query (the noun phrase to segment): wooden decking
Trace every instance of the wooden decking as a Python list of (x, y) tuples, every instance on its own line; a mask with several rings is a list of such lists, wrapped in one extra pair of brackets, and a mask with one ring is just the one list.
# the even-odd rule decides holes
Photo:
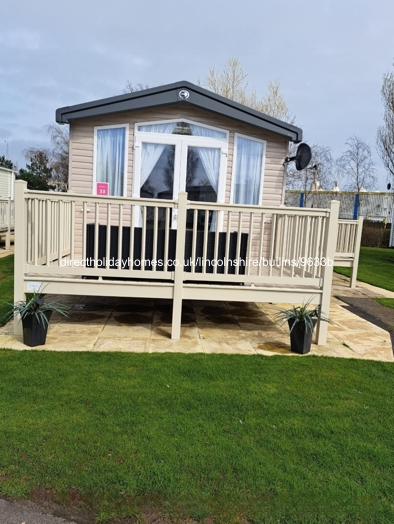
[[(332, 202), (330, 210), (317, 209), (247, 206), (187, 201), (187, 193), (180, 193), (178, 201), (108, 197), (28, 191), (24, 182), (16, 182), (15, 203), (17, 211), (15, 227), (15, 300), (22, 299), (27, 291), (40, 288), (51, 294), (171, 299), (173, 304), (172, 339), (179, 339), (182, 304), (184, 299), (195, 300), (288, 303), (301, 303), (308, 300), (321, 306), (323, 314), (328, 315), (333, 267), (337, 243), (338, 217), (338, 203)], [(327, 324), (322, 322), (318, 332), (318, 344), (325, 344)], [(137, 258), (153, 261), (162, 260), (162, 266), (154, 265), (136, 264)], [(100, 245), (100, 229), (103, 225), (112, 234), (105, 234)], [(93, 253), (93, 264), (87, 264), (87, 253)], [(139, 245), (135, 238), (138, 227), (141, 231)], [(185, 254), (193, 265), (185, 265)], [(247, 263), (243, 269), (239, 262), (244, 259)], [(93, 225), (88, 240), (88, 224)], [(175, 239), (171, 248), (170, 237)], [(176, 239), (173, 233), (176, 222)]]

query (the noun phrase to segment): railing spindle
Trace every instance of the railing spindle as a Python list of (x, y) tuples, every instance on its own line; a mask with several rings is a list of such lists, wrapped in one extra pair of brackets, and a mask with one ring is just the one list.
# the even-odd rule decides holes
[(71, 201), (71, 208), (70, 229), (70, 255), (71, 261), (73, 261), (75, 256), (75, 201)]
[(224, 274), (226, 275), (228, 274), (228, 270), (230, 263), (229, 256), (230, 244), (231, 226), (231, 222), (232, 216), (231, 211), (228, 211), (227, 216), (227, 223), (226, 236), (225, 257), (225, 267)]
[(311, 217), (307, 215), (306, 220), (306, 226), (303, 232), (303, 239), (302, 256), (304, 259), (304, 263), (302, 266), (301, 274), (302, 278), (304, 278), (307, 265), (308, 251), (307, 252), (308, 246), (308, 241), (310, 233), (310, 221)]
[(111, 205), (109, 202), (107, 205), (107, 211), (106, 240), (105, 262), (105, 265), (106, 269), (110, 269), (110, 256), (111, 252), (110, 248), (111, 244), (111, 229), (112, 227), (111, 222), (112, 215), (111, 217), (112, 210)]
[(135, 206), (131, 204), (130, 207), (130, 235), (129, 256), (129, 270), (132, 271), (134, 266), (134, 234), (135, 210)]
[(142, 221), (142, 239), (141, 254), (141, 258), (140, 265), (141, 271), (145, 271), (145, 263), (146, 243), (146, 231), (147, 211), (147, 206), (145, 205), (143, 206)]
[(268, 275), (272, 277), (273, 268), (274, 250), (275, 246), (276, 228), (277, 219), (277, 215), (273, 213), (272, 215), (271, 224), (270, 246), (269, 255), (268, 265), (269, 265)]
[(119, 214), (118, 236), (118, 249), (117, 254), (118, 260), (115, 262), (119, 265), (117, 265), (117, 269), (120, 270), (122, 269), (122, 255), (123, 233), (123, 204), (119, 204), (118, 212)]
[(157, 269), (157, 248), (158, 228), (158, 208), (156, 205), (154, 208), (154, 219), (153, 240), (153, 244), (152, 265), (152, 271), (156, 271)]
[(163, 270), (167, 271), (168, 269), (168, 261), (169, 245), (170, 225), (170, 208), (166, 207), (165, 224), (165, 235), (164, 256), (164, 266)]
[(287, 214), (284, 217), (284, 221), (282, 225), (283, 230), (282, 235), (281, 250), (280, 263), (280, 267), (279, 274), (282, 278), (283, 275), (284, 267), (284, 260), (286, 260), (286, 255), (285, 250), (287, 238), (288, 218)]
[(87, 256), (86, 246), (87, 242), (87, 232), (86, 228), (87, 224), (87, 202), (85, 201), (83, 202), (82, 217), (82, 257), (86, 258)]
[(197, 240), (197, 233), (198, 217), (198, 213), (197, 209), (194, 209), (193, 214), (193, 223), (192, 244), (192, 251), (191, 258), (192, 256), (191, 265), (191, 273), (195, 273), (196, 252)]
[(93, 250), (94, 256), (93, 254), (94, 262), (94, 267), (98, 267), (98, 254), (99, 234), (99, 205), (97, 201), (95, 204), (95, 213), (94, 234), (94, 252)]
[(239, 274), (240, 260), (241, 247), (242, 227), (243, 216), (242, 212), (238, 212), (238, 231), (237, 238), (236, 255), (235, 259), (237, 262), (236, 261), (235, 274), (237, 275)]
[(49, 218), (50, 216), (50, 201), (46, 200), (45, 204), (46, 208), (46, 236), (45, 241), (46, 261), (46, 265), (49, 266), (51, 261), (50, 252), (50, 233), (51, 223)]
[(59, 200), (58, 217), (58, 264), (56, 264), (60, 267), (63, 254), (63, 234), (64, 230), (63, 213), (63, 201)]
[(261, 220), (260, 229), (259, 248), (258, 255), (258, 276), (261, 276), (262, 272), (262, 262), (263, 256), (264, 242), (265, 222), (265, 214), (263, 211), (260, 216)]
[(252, 250), (253, 230), (254, 214), (252, 211), (249, 215), (249, 230), (247, 247), (246, 258), (246, 267), (245, 274), (248, 275), (250, 274), (250, 264), (252, 257)]
[(33, 235), (34, 243), (34, 255), (33, 257), (34, 265), (37, 265), (38, 261), (38, 200), (36, 197), (33, 201), (34, 211), (33, 210), (34, 215), (33, 224), (34, 231)]
[[(215, 274), (217, 274), (218, 251), (219, 237), (219, 213), (216, 213), (216, 218), (215, 229), (214, 236), (215, 234), (214, 241), (214, 252), (213, 263), (214, 261), (213, 272)], [(215, 213), (213, 213), (213, 218), (215, 215)]]
[(204, 214), (204, 232), (203, 253), (203, 258), (202, 271), (204, 274), (206, 273), (207, 259), (208, 239), (208, 235), (209, 229), (208, 230), (209, 224), (209, 211), (205, 209)]

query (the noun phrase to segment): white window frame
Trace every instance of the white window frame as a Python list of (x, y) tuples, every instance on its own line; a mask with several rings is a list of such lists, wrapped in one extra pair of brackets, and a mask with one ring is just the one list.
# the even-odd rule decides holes
[[(237, 160), (237, 152), (238, 138), (242, 138), (248, 140), (257, 142), (263, 144), (262, 164), (260, 176), (260, 185), (259, 196), (257, 205), (262, 205), (263, 191), (265, 172), (265, 165), (266, 155), (267, 141), (246, 135), (238, 133), (234, 133), (234, 143), (233, 160), (231, 176), (230, 202), (230, 204), (234, 204), (234, 188), (236, 172)], [(238, 205), (244, 205), (242, 204), (235, 204)]]
[(123, 193), (120, 197), (127, 197), (127, 184), (128, 162), (129, 133), (129, 124), (115, 124), (117, 125), (95, 126), (94, 129), (93, 160), (93, 180), (92, 195), (97, 195), (96, 188), (97, 190), (97, 175), (96, 171), (97, 165), (97, 131), (100, 130), (120, 128), (125, 128), (125, 141), (124, 162), (123, 185)]
[[(220, 164), (217, 203), (224, 203), (225, 197), (229, 135), (229, 131), (204, 124), (184, 118), (173, 119), (147, 122), (139, 122), (135, 124), (134, 139), (134, 162), (132, 196), (138, 198), (140, 197), (141, 148), (143, 142), (175, 145), (175, 159), (174, 166), (178, 166), (179, 171), (185, 178), (185, 156), (183, 148), (192, 147), (202, 147), (217, 148), (221, 150), (222, 156)], [(196, 125), (224, 133), (226, 137), (220, 138), (208, 137), (148, 132), (138, 130), (138, 126), (182, 122)], [(177, 174), (175, 174), (174, 181), (174, 198), (176, 200), (181, 183), (185, 180), (178, 180)]]

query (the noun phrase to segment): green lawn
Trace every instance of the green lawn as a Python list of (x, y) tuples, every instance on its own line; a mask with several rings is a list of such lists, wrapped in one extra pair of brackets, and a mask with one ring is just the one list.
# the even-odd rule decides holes
[[(375, 286), (392, 291), (394, 291), (394, 249), (373, 248), (361, 247), (357, 279)], [(335, 267), (336, 272), (347, 276), (351, 276), (351, 268)]]
[(394, 309), (394, 299), (386, 298), (376, 298), (375, 300), (382, 305), (390, 308)]
[[(274, 357), (217, 355), (23, 352), (0, 350), (0, 496), (35, 499), (41, 492), (55, 502), (90, 508), (100, 523), (116, 518), (139, 517), (148, 506), (173, 520), (189, 517), (202, 521), (209, 516), (215, 524), (326, 523), (394, 523), (394, 412), (392, 408), (394, 369), (391, 363), (312, 357)], [(115, 520), (129, 523), (143, 520)]]
[(14, 257), (15, 256), (11, 255), (6, 257), (0, 258), (0, 326), (1, 326), (5, 323), (1, 321), (1, 319), (8, 311), (10, 307), (5, 305), (6, 302), (13, 302), (14, 286)]

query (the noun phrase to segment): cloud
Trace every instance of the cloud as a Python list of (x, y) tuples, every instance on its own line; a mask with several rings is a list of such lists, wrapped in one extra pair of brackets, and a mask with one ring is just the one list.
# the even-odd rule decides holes
[(9, 137), (11, 136), (12, 132), (11, 128), (1, 127), (0, 128), (0, 143), (1, 143)]
[(41, 35), (38, 32), (21, 29), (11, 30), (5, 31), (0, 34), (0, 44), (4, 47), (10, 47), (27, 51), (38, 50), (40, 47), (42, 39)]

